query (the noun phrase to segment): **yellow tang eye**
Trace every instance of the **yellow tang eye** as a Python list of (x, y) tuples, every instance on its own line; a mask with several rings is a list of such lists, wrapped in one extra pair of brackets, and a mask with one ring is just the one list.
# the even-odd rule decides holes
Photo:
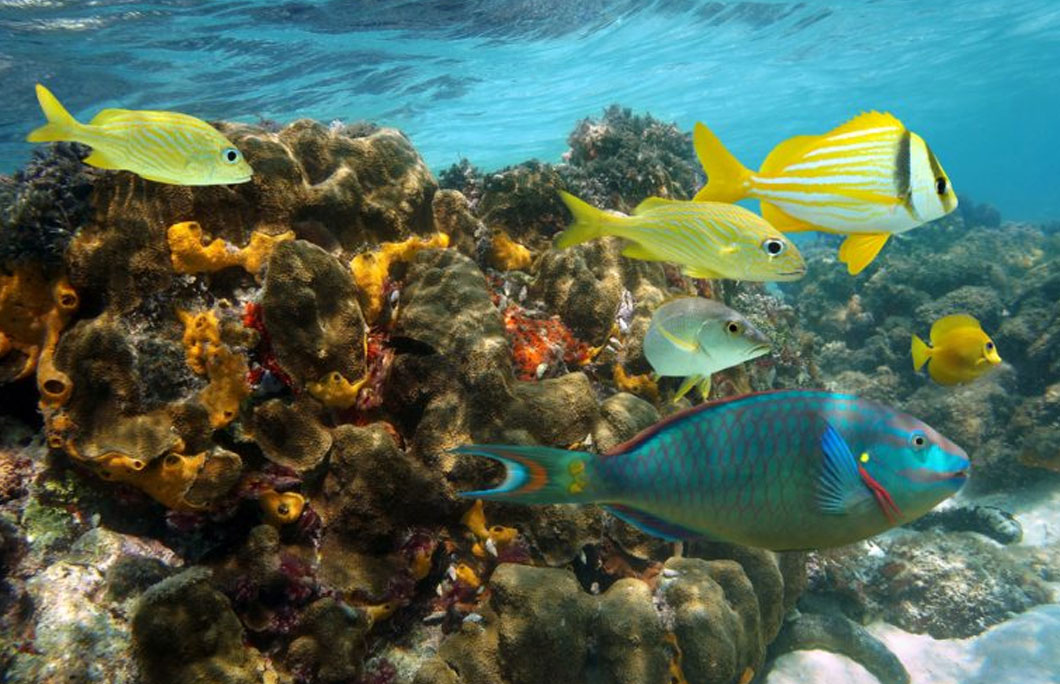
[(235, 147), (227, 147), (222, 150), (221, 155), (222, 161), (229, 164), (236, 164), (241, 158), (241, 154)]

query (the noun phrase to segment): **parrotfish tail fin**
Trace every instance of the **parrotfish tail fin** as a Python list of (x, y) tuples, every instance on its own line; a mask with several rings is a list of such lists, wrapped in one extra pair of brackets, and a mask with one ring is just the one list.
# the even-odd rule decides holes
[(70, 140), (80, 125), (51, 92), (41, 84), (36, 84), (36, 92), (39, 103), (48, 123), (30, 132), (26, 138), (27, 142), (46, 142)]
[(554, 243), (556, 248), (565, 248), (586, 242), (609, 234), (606, 230), (607, 225), (621, 221), (621, 217), (615, 216), (595, 207), (564, 191), (559, 191), (559, 195), (574, 217), (574, 222), (565, 230), (557, 235)]
[(707, 183), (694, 197), (694, 201), (712, 201), (733, 203), (746, 197), (750, 189), (751, 171), (742, 165), (724, 146), (714, 133), (701, 122), (696, 122), (693, 137), (695, 151), (703, 168), (707, 175)]
[(493, 489), (460, 492), (461, 497), (513, 502), (523, 504), (582, 503), (595, 501), (601, 483), (595, 481), (595, 455), (584, 452), (537, 446), (485, 445), (465, 445), (453, 449), (452, 453), (482, 456), (501, 462), (507, 469), (505, 480)]
[(915, 371), (920, 371), (931, 355), (932, 349), (920, 338), (915, 333), (912, 337), (911, 352)]

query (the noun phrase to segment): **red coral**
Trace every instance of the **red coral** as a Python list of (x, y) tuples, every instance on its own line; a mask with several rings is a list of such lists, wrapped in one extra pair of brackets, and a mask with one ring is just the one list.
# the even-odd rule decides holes
[(505, 329), (512, 347), (513, 360), (517, 376), (520, 380), (529, 380), (538, 377), (538, 369), (542, 363), (550, 365), (560, 363), (582, 366), (591, 360), (591, 349), (587, 344), (576, 339), (567, 327), (555, 316), (545, 319), (533, 317), (516, 304), (510, 304), (504, 312)]
[(260, 340), (258, 346), (252, 355), (247, 376), (247, 382), (253, 386), (261, 384), (267, 372), (273, 376), (289, 388), (295, 389), (291, 377), (283, 369), (276, 359), (271, 344), (271, 339), (264, 322), (261, 304), (256, 302), (246, 302), (242, 319), (243, 326), (258, 331)]

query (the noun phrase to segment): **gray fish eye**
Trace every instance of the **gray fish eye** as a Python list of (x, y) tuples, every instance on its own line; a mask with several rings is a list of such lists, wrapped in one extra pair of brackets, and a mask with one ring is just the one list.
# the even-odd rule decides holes
[(726, 327), (727, 331), (732, 334), (739, 334), (741, 330), (741, 327), (739, 323), (735, 321), (730, 321)]
[(237, 162), (240, 158), (240, 153), (235, 147), (229, 147), (222, 150), (222, 159), (228, 163), (233, 164)]
[(762, 247), (767, 254), (771, 256), (778, 256), (785, 250), (786, 246), (783, 241), (775, 238), (768, 238), (762, 242)]

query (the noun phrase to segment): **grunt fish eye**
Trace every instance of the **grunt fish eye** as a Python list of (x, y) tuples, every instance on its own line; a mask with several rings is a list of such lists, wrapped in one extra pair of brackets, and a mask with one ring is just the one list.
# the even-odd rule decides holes
[(936, 188), (937, 194), (942, 195), (946, 193), (947, 187), (947, 183), (946, 178), (940, 177), (936, 179)]
[(926, 436), (921, 432), (917, 431), (912, 434), (910, 438), (910, 442), (913, 447), (917, 449), (923, 448), (927, 443)]
[(222, 159), (229, 164), (233, 164), (239, 161), (241, 154), (235, 147), (229, 147), (222, 150)]
[(762, 247), (767, 254), (771, 256), (779, 256), (785, 249), (785, 243), (781, 240), (774, 238), (768, 238), (762, 242)]

